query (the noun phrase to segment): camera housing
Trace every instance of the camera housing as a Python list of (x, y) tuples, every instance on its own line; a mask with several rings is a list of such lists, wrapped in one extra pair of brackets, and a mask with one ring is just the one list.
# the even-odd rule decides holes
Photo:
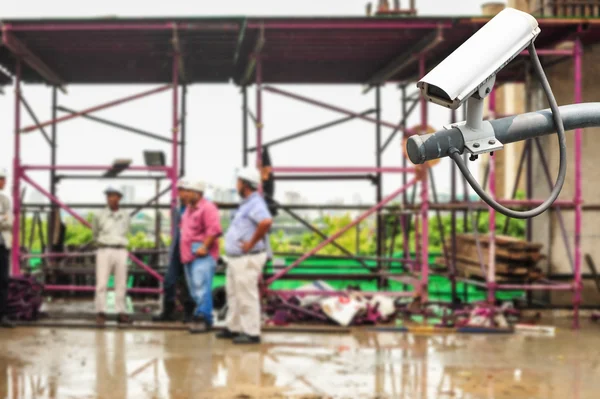
[[(418, 87), (428, 101), (452, 109), (456, 109), (469, 98), (474, 97), (481, 100), (490, 92), (497, 73), (533, 42), (540, 32), (537, 20), (532, 16), (524, 12), (511, 8), (506, 8), (493, 18), (417, 83)], [(483, 92), (479, 90), (485, 88)]]

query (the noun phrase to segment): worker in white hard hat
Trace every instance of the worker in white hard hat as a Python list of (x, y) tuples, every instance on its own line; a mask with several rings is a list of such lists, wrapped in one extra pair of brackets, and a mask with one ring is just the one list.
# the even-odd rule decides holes
[[(177, 186), (179, 203), (179, 207), (172, 216), (173, 223), (176, 227), (173, 231), (173, 235), (169, 249), (168, 262), (168, 268), (163, 283), (163, 305), (162, 312), (158, 315), (153, 317), (153, 321), (158, 322), (171, 322), (176, 321), (176, 309), (177, 289), (179, 286), (181, 293), (180, 300), (184, 308), (184, 323), (191, 322), (194, 312), (195, 304), (190, 295), (185, 279), (184, 266), (181, 260), (180, 251), (180, 222), (186, 208), (186, 203), (184, 195), (183, 187), (189, 184), (189, 179), (184, 177), (177, 182)], [(183, 280), (184, 284), (178, 285), (179, 280)]]
[(106, 299), (107, 285), (110, 275), (114, 273), (115, 308), (118, 315), (117, 321), (121, 324), (131, 323), (131, 318), (127, 315), (126, 306), (127, 274), (127, 265), (128, 253), (127, 249), (128, 241), (127, 235), (130, 228), (130, 215), (124, 210), (120, 209), (120, 201), (123, 195), (119, 189), (109, 186), (105, 191), (107, 207), (96, 215), (92, 222), (92, 228), (94, 241), (97, 246), (96, 265), (96, 294), (95, 301), (97, 316), (96, 321), (98, 326), (103, 326), (106, 321)]
[(201, 180), (191, 180), (182, 186), (182, 196), (187, 206), (180, 223), (180, 253), (190, 294), (195, 301), (196, 307), (190, 329), (190, 333), (204, 333), (210, 331), (213, 325), (212, 281), (219, 256), (219, 246), (218, 239), (222, 233), (219, 210), (215, 204), (204, 198), (206, 184)]
[(6, 314), (7, 306), (9, 283), (9, 256), (12, 243), (12, 237), (13, 217), (10, 200), (3, 192), (6, 185), (6, 171), (0, 168), (0, 327), (9, 328), (15, 327), (13, 323), (9, 321)]
[(259, 292), (259, 279), (267, 259), (268, 243), (268, 233), (272, 225), (272, 217), (264, 199), (257, 191), (261, 183), (261, 177), (257, 168), (242, 168), (238, 173), (237, 190), (242, 199), (241, 203), (233, 218), (225, 237), (225, 250), (228, 260), (226, 287), (228, 311), (227, 316), (226, 329), (216, 335), (221, 339), (232, 339), (235, 344), (260, 344), (261, 316)]

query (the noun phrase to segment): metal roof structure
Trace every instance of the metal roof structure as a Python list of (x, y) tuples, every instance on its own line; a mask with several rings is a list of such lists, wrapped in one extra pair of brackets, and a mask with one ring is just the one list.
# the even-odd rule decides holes
[[(254, 72), (251, 66), (253, 53), (261, 51), (263, 83), (373, 84), (388, 81), (411, 81), (418, 76), (418, 54), (427, 52), (427, 66), (434, 66), (461, 44), (489, 19), (481, 17), (339, 17), (335, 18), (293, 17), (263, 18), (259, 17), (165, 18), (10, 20), (2, 21), (2, 44), (0, 48), (0, 67), (14, 76), (16, 63), (15, 54), (20, 54), (24, 61), (22, 79), (26, 83), (76, 84), (170, 83), (172, 79), (172, 56), (175, 50), (182, 55), (184, 72), (183, 77), (186, 83), (225, 83), (231, 81), (240, 84), (254, 82)], [(585, 31), (579, 35), (583, 43), (600, 41), (600, 20), (575, 18), (545, 18), (539, 20), (542, 32), (536, 42), (538, 49), (550, 48), (570, 38), (583, 26)], [(504, 69), (497, 80), (502, 81), (523, 79), (524, 68), (515, 61), (512, 66)], [(0, 72), (0, 84), (10, 84), (11, 78)]]

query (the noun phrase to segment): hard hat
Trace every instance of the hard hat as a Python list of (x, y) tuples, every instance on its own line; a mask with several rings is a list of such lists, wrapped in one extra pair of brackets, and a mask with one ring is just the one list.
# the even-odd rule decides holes
[(259, 171), (254, 167), (243, 167), (238, 173), (238, 178), (247, 182), (254, 186), (256, 186), (260, 185), (261, 181), (261, 179)]
[(110, 186), (105, 189), (104, 194), (108, 195), (111, 194), (116, 194), (120, 196), (121, 197), (123, 197), (123, 194), (121, 190), (116, 188), (112, 186)]
[(0, 178), (6, 178), (6, 175), (7, 177), (6, 169), (0, 168)]
[(185, 177), (183, 177), (179, 179), (176, 186), (179, 189), (183, 189), (184, 187), (189, 185), (189, 180)]
[(206, 188), (206, 183), (202, 180), (197, 180), (195, 179), (191, 180), (185, 179), (182, 183), (182, 185), (178, 187), (185, 190), (187, 190), (197, 192), (204, 192)]

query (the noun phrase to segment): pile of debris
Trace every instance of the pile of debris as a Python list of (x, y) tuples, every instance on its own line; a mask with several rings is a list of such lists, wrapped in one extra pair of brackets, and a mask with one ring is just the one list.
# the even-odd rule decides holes
[[(542, 279), (543, 275), (537, 264), (544, 256), (541, 252), (543, 245), (538, 243), (531, 243), (517, 238), (506, 236), (496, 236), (495, 243), (495, 268), (496, 282), (507, 282), (522, 283)], [(474, 277), (485, 278), (487, 273), (490, 259), (489, 255), (490, 235), (458, 234), (456, 238), (456, 268), (459, 276), (470, 278)], [(437, 259), (436, 263), (447, 265), (446, 262), (451, 260), (454, 254), (450, 253), (452, 246), (451, 242), (447, 242), (445, 247), (449, 250), (445, 258)], [(479, 241), (479, 250), (477, 245)]]
[(29, 321), (36, 320), (40, 314), (40, 310), (43, 300), (42, 294), (43, 292), (43, 285), (39, 283), (31, 276), (23, 276), (19, 277), (14, 277), (10, 278), (8, 296), (6, 315), (12, 320)]
[[(323, 281), (316, 281), (297, 289), (301, 292), (314, 291), (316, 294), (307, 294), (271, 295), (266, 298), (264, 308), (268, 317), (273, 324), (280, 326), (292, 323), (306, 323), (315, 322), (336, 324), (345, 327), (349, 326), (368, 325), (390, 322), (407, 305), (392, 297), (381, 295), (366, 295), (357, 290), (349, 290), (344, 293), (339, 292), (335, 295), (336, 289)], [(316, 291), (325, 291), (330, 293), (320, 293)]]

